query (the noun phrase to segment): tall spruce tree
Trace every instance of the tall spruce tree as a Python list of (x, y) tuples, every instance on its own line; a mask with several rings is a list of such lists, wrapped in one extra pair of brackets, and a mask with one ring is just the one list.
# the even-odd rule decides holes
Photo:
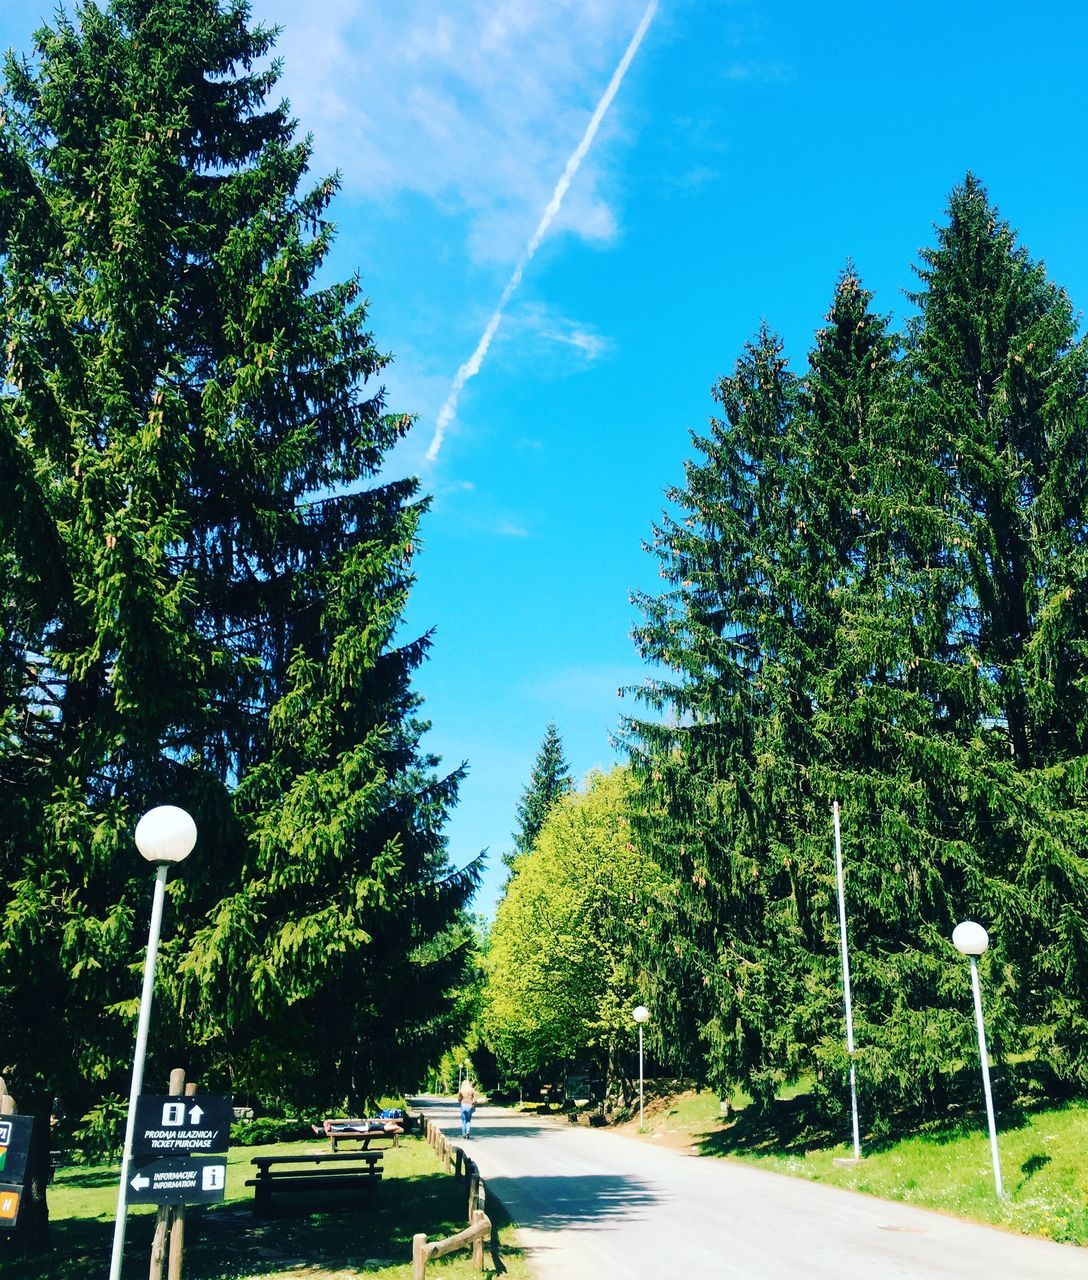
[[(949, 1062), (969, 1052), (970, 1025), (964, 1015), (959, 966), (949, 964), (948, 937), (971, 882), (984, 902), (995, 900), (974, 847), (945, 837), (970, 758), (960, 737), (947, 732), (945, 708), (956, 695), (960, 674), (946, 662), (955, 587), (942, 542), (948, 529), (938, 497), (942, 484), (926, 448), (908, 428), (904, 408), (909, 383), (884, 320), (871, 311), (872, 298), (849, 268), (839, 283), (826, 327), (819, 332), (801, 397), (811, 540), (806, 557), (805, 610), (814, 653), (809, 685), (816, 749), (809, 770), (819, 800), (798, 828), (824, 878), (821, 954), (828, 979), (822, 1019), (809, 1028), (808, 1046), (827, 1102), (843, 1104), (846, 1068), (831, 876), (831, 800), (842, 802), (860, 1087), (870, 1124), (895, 1105), (942, 1106)], [(991, 1008), (993, 1031), (1004, 1031), (1000, 1008)]]
[(999, 1054), (1033, 1039), (1061, 1073), (1083, 1079), (1085, 920), (1082, 570), (1084, 533), (1085, 357), (1068, 304), (969, 179), (954, 194), (935, 249), (923, 252), (917, 319), (902, 357), (851, 268), (843, 275), (802, 384), (794, 385), (765, 332), (714, 391), (726, 414), (705, 439), (653, 540), (666, 593), (637, 598), (645, 617), (635, 642), (664, 671), (637, 692), (663, 719), (628, 722), (628, 742), (642, 786), (640, 832), (670, 874), (647, 954), (661, 1043), (691, 1045), (685, 1067), (724, 1088), (745, 1080), (759, 1101), (804, 1068), (816, 1068), (830, 1098), (844, 1074), (831, 864), (830, 801), (842, 800), (862, 1082), (883, 1103), (941, 1104), (954, 1062), (969, 1053), (972, 1035), (962, 978), (947, 939), (956, 920), (974, 914), (994, 929), (988, 1019)]
[(274, 42), (239, 0), (113, 0), (107, 7), (85, 2), (37, 32), (32, 58), (7, 57), (0, 120), (0, 346), (6, 358), (0, 401), (0, 459), (8, 498), (0, 513), (1, 875), (8, 895), (0, 925), (0, 990), (9, 1013), (3, 1060), (21, 1106), (60, 1097), (70, 1113), (103, 1091), (123, 1089), (149, 892), (133, 852), (131, 828), (145, 806), (172, 801), (192, 810), (201, 833), (197, 851), (171, 888), (170, 930), (150, 1072), (164, 1072), (195, 1034), (205, 1067), (225, 1070), (238, 1085), (269, 1080), (276, 1051), (293, 1044), (284, 1090), (324, 1096), (367, 1095), (409, 1078), (436, 1042), (467, 943), (458, 918), (475, 873), (450, 874), (440, 829), (461, 775), (436, 776), (409, 681), (429, 642), (396, 640), (423, 503), (414, 480), (373, 483), (386, 451), (406, 430), (407, 418), (387, 413), (375, 381), (386, 362), (369, 333), (358, 280), (316, 285), (334, 233), (325, 216), (336, 180), (304, 185), (311, 146), (298, 138), (286, 104), (269, 105), (277, 64), (260, 70)]
[(942, 480), (938, 499), (946, 528), (942, 549), (957, 589), (945, 645), (946, 663), (959, 677), (943, 716), (972, 747), (952, 836), (975, 847), (989, 877), (1007, 887), (990, 906), (998, 960), (1004, 961), (1019, 1020), (1062, 1075), (1087, 1080), (1088, 884), (1086, 797), (1084, 548), (1088, 522), (1084, 465), (1088, 450), (1088, 383), (1086, 353), (1069, 300), (1025, 250), (972, 175), (950, 197), (947, 222), (917, 268), (923, 286), (915, 296), (920, 313), (909, 351), (911, 386), (907, 417), (913, 436), (927, 447)]
[(516, 811), (518, 826), (513, 834), (514, 848), (510, 854), (504, 855), (505, 864), (511, 867), (517, 858), (531, 851), (550, 810), (565, 795), (572, 790), (572, 780), (559, 733), (554, 722), (549, 722), (528, 783), (523, 792)]
[(673, 508), (655, 528), (651, 547), (668, 587), (661, 596), (635, 596), (645, 620), (634, 632), (639, 652), (663, 672), (635, 691), (661, 718), (627, 722), (627, 742), (642, 791), (640, 837), (660, 860), (668, 878), (645, 953), (657, 1044), (679, 1047), (678, 1069), (708, 1079), (723, 1092), (744, 1079), (762, 1102), (773, 1095), (777, 1072), (792, 1053), (786, 1029), (798, 999), (798, 969), (789, 956), (810, 926), (806, 892), (800, 888), (789, 835), (799, 781), (785, 744), (804, 734), (809, 710), (802, 704), (796, 671), (805, 660), (798, 625), (795, 572), (804, 534), (797, 507), (799, 454), (795, 425), (796, 380), (787, 368), (778, 339), (764, 328), (713, 392), (725, 415), (711, 421), (708, 435), (692, 437), (700, 457), (685, 464), (685, 485), (666, 491)]

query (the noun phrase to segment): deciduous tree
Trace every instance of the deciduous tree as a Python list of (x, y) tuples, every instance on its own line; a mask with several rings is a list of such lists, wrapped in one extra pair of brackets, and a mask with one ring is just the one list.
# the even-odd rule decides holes
[(630, 787), (626, 770), (591, 775), (584, 792), (567, 794), (549, 811), (532, 850), (519, 859), (497, 912), (485, 959), (484, 1022), (501, 1067), (511, 1074), (525, 1076), (557, 1068), (587, 1054), (598, 1054), (603, 1070), (614, 1076), (617, 1051), (631, 1040), (631, 1009), (641, 979), (632, 959), (633, 941), (646, 922), (646, 912), (658, 877), (653, 864), (636, 850), (631, 838), (629, 819)]

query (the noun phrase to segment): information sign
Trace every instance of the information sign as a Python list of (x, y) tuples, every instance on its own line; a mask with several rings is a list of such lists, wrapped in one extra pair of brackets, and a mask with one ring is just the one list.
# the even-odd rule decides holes
[(34, 1121), (32, 1116), (8, 1115), (0, 1118), (0, 1183), (21, 1185), (25, 1178), (25, 1171)]
[(155, 1160), (130, 1170), (126, 1199), (128, 1203), (181, 1204), (202, 1204), (223, 1201), (225, 1194), (227, 1164), (225, 1158), (182, 1156)]
[(167, 1155), (190, 1152), (197, 1153), (222, 1152), (228, 1150), (230, 1125), (233, 1113), (230, 1096), (141, 1096), (137, 1101), (132, 1152), (134, 1156)]

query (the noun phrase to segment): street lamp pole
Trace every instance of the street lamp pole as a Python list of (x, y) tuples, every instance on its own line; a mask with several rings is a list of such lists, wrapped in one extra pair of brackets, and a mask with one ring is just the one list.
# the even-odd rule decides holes
[(854, 1159), (860, 1160), (861, 1154), (854, 1054), (855, 1050), (853, 1028), (851, 986), (847, 934), (839, 804), (837, 800), (833, 804), (833, 821), (835, 842), (837, 887), (844, 1000), (852, 1116), (852, 1128)]
[(641, 1005), (633, 1009), (632, 1016), (638, 1026), (639, 1042), (639, 1099), (640, 1133), (644, 1128), (644, 1065), (643, 1042), (643, 1024), (648, 1021), (650, 1014), (648, 1009)]
[(167, 876), (170, 864), (180, 862), (191, 852), (196, 840), (196, 826), (189, 814), (174, 806), (159, 806), (147, 812), (136, 826), (135, 840), (140, 853), (147, 861), (157, 864), (151, 918), (141, 994), (112, 1250), (109, 1280), (119, 1280), (123, 1255), (127, 1209), (126, 1196), (130, 1169), (137, 1100), (142, 1090), (144, 1067), (153, 993), (155, 967), (159, 942)]
[(956, 926), (952, 936), (953, 943), (960, 952), (969, 957), (977, 1033), (991, 1148), (995, 1187), (998, 1198), (1004, 1198), (988, 1060), (977, 958), (988, 949), (988, 932), (980, 925), (972, 921), (965, 921)]

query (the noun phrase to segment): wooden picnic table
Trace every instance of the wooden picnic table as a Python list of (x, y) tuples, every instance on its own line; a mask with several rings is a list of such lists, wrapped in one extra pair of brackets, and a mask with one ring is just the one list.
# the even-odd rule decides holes
[(387, 1122), (378, 1127), (372, 1127), (375, 1122), (365, 1119), (345, 1120), (327, 1120), (323, 1122), (323, 1131), (330, 1141), (332, 1151), (337, 1152), (339, 1142), (351, 1141), (360, 1143), (363, 1150), (368, 1149), (371, 1144), (377, 1144), (380, 1139), (387, 1139), (392, 1148), (399, 1146), (399, 1139), (404, 1130), (398, 1122)]
[(247, 1180), (245, 1185), (254, 1187), (254, 1213), (264, 1216), (272, 1213), (272, 1196), (281, 1192), (368, 1189), (372, 1191), (376, 1183), (382, 1179), (382, 1150), (362, 1150), (351, 1152), (318, 1152), (305, 1154), (258, 1156), (252, 1158), (251, 1163), (257, 1167), (257, 1178)]

